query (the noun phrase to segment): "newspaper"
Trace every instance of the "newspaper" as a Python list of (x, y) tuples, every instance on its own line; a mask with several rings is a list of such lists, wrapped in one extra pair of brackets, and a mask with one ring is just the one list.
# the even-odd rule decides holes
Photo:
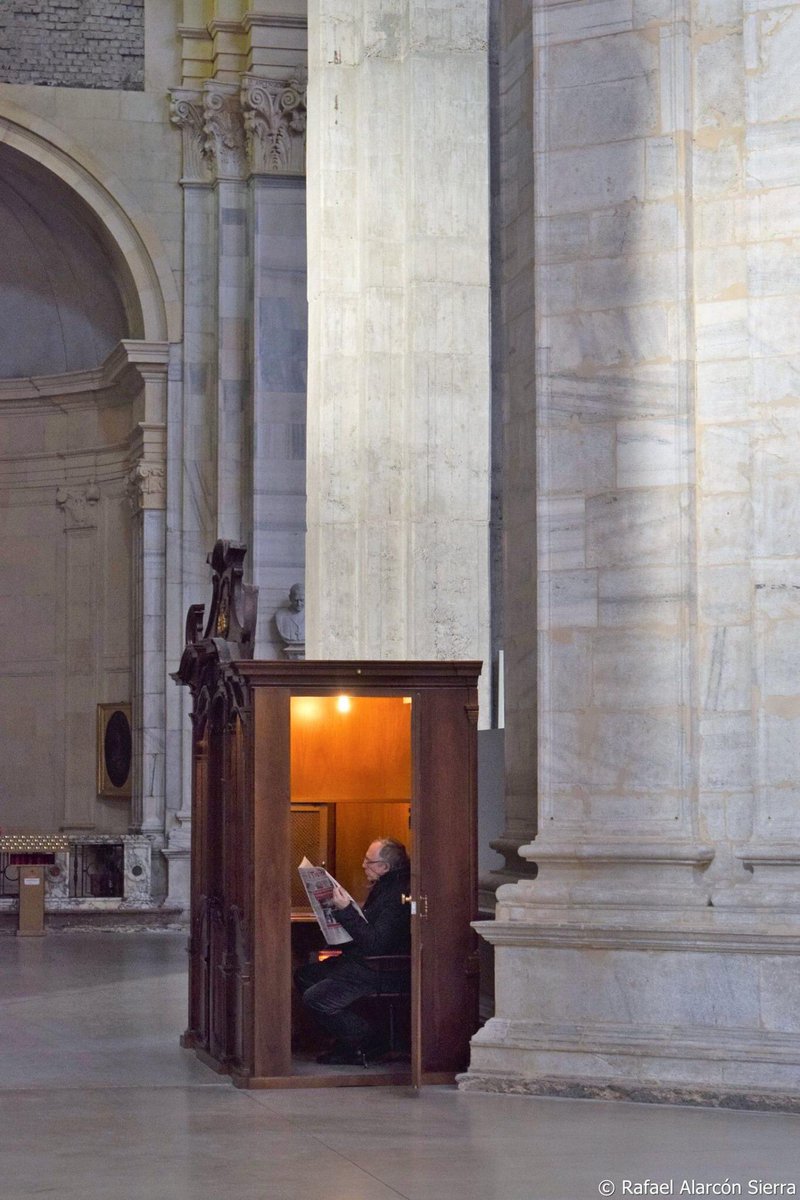
[[(336, 918), (337, 909), (332, 902), (333, 887), (338, 882), (322, 867), (316, 867), (304, 856), (298, 867), (298, 871), (308, 896), (311, 907), (328, 944), (336, 946), (351, 942), (352, 938)], [(366, 919), (360, 906), (347, 894), (350, 901), (364, 920)]]

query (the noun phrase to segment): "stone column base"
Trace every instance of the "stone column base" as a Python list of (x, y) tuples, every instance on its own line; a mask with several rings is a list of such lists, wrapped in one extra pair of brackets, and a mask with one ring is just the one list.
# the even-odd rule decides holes
[(586, 1083), (560, 1079), (530, 1078), (516, 1074), (471, 1071), (456, 1078), (460, 1090), (560, 1098), (606, 1100), (622, 1100), (633, 1102), (780, 1112), (800, 1112), (800, 1096), (769, 1090), (728, 1089), (637, 1084), (614, 1081)]
[(461, 1087), (552, 1095), (616, 1096), (666, 1102), (729, 1104), (738, 1096), (737, 1106), (785, 1108), (800, 1100), (800, 929), (790, 913), (773, 922), (773, 933), (762, 934), (742, 913), (721, 927), (714, 909), (701, 916), (673, 911), (670, 922), (645, 925), (641, 914), (617, 912), (613, 925), (579, 921), (558, 925), (500, 921), (479, 923), (479, 931), (496, 946), (497, 1014), (473, 1037), (470, 1069), (461, 1079)]
[(165, 848), (160, 851), (168, 863), (168, 890), (164, 903), (166, 907), (177, 908), (187, 913), (190, 908), (190, 848), (169, 849)]

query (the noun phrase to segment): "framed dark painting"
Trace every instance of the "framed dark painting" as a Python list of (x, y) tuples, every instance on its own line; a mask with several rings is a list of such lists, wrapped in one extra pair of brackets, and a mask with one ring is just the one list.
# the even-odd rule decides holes
[(131, 797), (132, 761), (131, 707), (126, 703), (112, 704), (97, 704), (97, 794), (104, 798), (116, 798), (127, 799)]

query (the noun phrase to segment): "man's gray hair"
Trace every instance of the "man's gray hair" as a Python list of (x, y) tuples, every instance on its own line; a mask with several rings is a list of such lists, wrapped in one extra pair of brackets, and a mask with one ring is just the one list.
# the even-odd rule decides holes
[(392, 870), (403, 868), (409, 864), (409, 857), (405, 846), (397, 840), (390, 838), (379, 838), (380, 846), (379, 857), (382, 861), (386, 862)]

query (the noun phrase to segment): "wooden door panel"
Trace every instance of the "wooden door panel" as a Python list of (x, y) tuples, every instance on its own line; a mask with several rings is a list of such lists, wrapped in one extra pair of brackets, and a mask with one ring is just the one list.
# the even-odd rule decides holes
[(264, 688), (255, 692), (252, 729), (253, 792), (254, 796), (252, 884), (253, 906), (253, 950), (254, 970), (258, 985), (253, 994), (253, 1076), (287, 1075), (291, 1069), (291, 872), (294, 865), (290, 861), (291, 830), (289, 733), (290, 701), (288, 689)]
[(422, 693), (414, 702), (418, 707), (415, 723), (416, 790), (412, 810), (415, 852), (412, 867), (412, 892), (418, 909), (413, 921), (418, 980), (416, 1000), (420, 1010), (414, 1027), (419, 1041), (417, 1066), (422, 1075), (457, 1073), (467, 1066), (469, 1041), (478, 1024), (478, 980), (473, 968), (477, 937), (469, 923), (476, 918), (476, 875), (475, 712), (468, 690), (453, 689)]

